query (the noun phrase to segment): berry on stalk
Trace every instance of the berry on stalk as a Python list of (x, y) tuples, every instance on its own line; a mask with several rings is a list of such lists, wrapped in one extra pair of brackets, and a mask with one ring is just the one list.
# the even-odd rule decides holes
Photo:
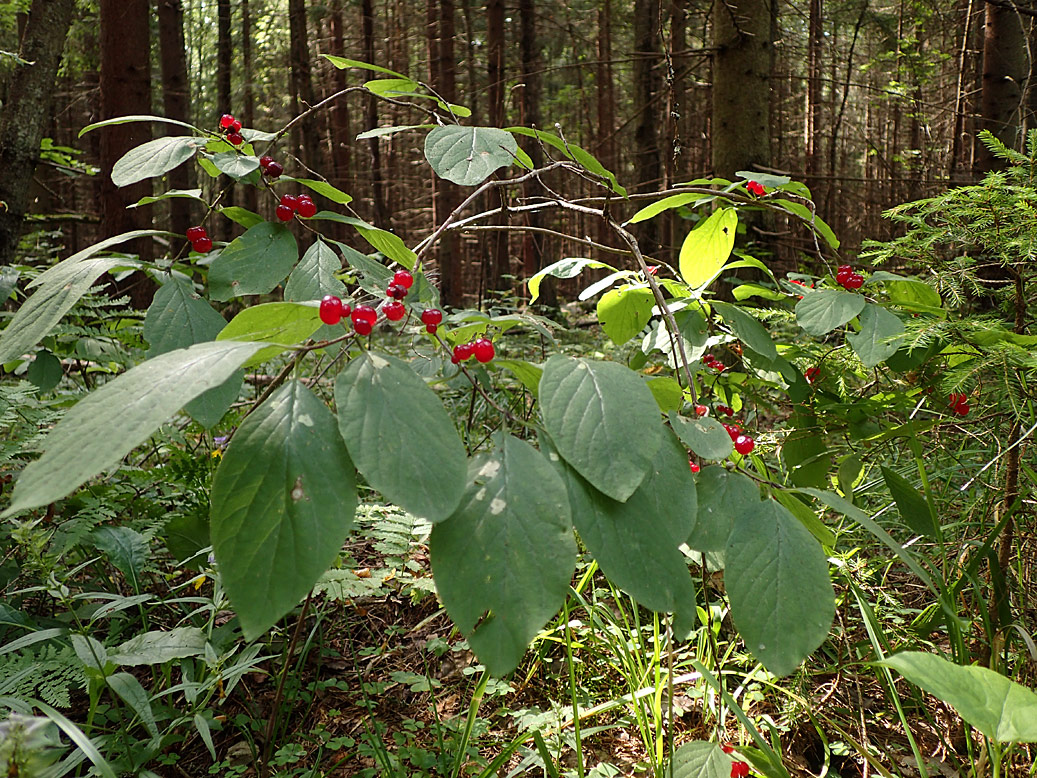
[(227, 141), (234, 146), (241, 146), (244, 142), (243, 136), (236, 132), (232, 132), (227, 135)]
[(473, 353), (477, 360), (481, 363), (486, 363), (491, 361), (495, 355), (495, 347), (491, 340), (484, 338), (479, 338), (472, 343)]
[(355, 328), (359, 322), (365, 322), (370, 325), (373, 326), (377, 320), (377, 312), (371, 306), (365, 305), (359, 305), (351, 311), (351, 319)]
[(391, 283), (403, 286), (406, 289), (410, 289), (413, 284), (413, 276), (409, 271), (402, 269), (394, 273)]
[(755, 446), (755, 441), (751, 437), (744, 435), (738, 435), (734, 440), (734, 449), (740, 454), (744, 456), (752, 452)]
[(235, 117), (230, 114), (223, 114), (220, 119), (220, 127), (226, 130), (231, 128), (235, 121)]
[(387, 296), (397, 300), (402, 300), (408, 295), (408, 289), (400, 284), (391, 283), (388, 287), (386, 291)]
[(393, 321), (400, 321), (406, 314), (406, 306), (397, 300), (389, 300), (382, 305), (382, 310), (388, 320)]
[(298, 204), (298, 212), (301, 217), (306, 218), (312, 218), (318, 211), (316, 204), (311, 199), (301, 199), (300, 197)]
[(206, 228), (199, 226), (187, 228), (186, 235), (187, 238), (191, 243), (199, 239), (207, 236)]
[(319, 316), (322, 322), (327, 325), (334, 325), (340, 322), (344, 314), (343, 303), (339, 297), (332, 295), (326, 295), (322, 300), (319, 307)]
[(459, 344), (454, 347), (451, 361), (455, 364), (466, 361), (473, 355), (473, 345), (470, 343), (465, 343), (463, 344)]
[(290, 221), (294, 215), (294, 210), (287, 205), (281, 204), (275, 210), (276, 217), (281, 221), (284, 222)]
[(213, 244), (212, 240), (206, 236), (202, 236), (193, 241), (192, 242), (192, 248), (196, 253), (205, 254), (212, 250)]

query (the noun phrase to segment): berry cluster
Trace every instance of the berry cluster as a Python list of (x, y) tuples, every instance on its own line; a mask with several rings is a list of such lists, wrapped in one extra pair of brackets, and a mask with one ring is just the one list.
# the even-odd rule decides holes
[(966, 416), (970, 410), (967, 395), (962, 393), (951, 393), (948, 404), (954, 414), (962, 417)]
[(719, 372), (723, 372), (727, 367), (718, 359), (710, 353), (707, 353), (702, 356), (702, 361), (706, 366)]
[(836, 281), (839, 285), (848, 290), (855, 290), (860, 289), (864, 282), (863, 276), (853, 271), (852, 265), (841, 265), (837, 268)]
[(421, 314), (421, 321), (426, 327), (427, 332), (434, 335), (437, 332), (438, 326), (443, 320), (443, 313), (438, 309), (430, 308), (425, 310)]
[(317, 213), (317, 207), (311, 198), (308, 194), (302, 194), (297, 196), (285, 194), (281, 197), (280, 202), (275, 212), (278, 219), (283, 222), (290, 221), (296, 213), (305, 218), (309, 218), (313, 216)]
[(244, 139), (240, 132), (242, 128), (242, 123), (231, 114), (224, 114), (220, 119), (219, 123), (221, 128), (226, 134), (226, 140), (234, 146), (239, 146), (243, 144)]
[(750, 194), (758, 197), (763, 195), (765, 192), (765, 187), (757, 181), (753, 180), (746, 183), (746, 189)]
[(709, 410), (707, 406), (700, 404), (695, 404), (694, 409), (695, 415), (698, 417), (702, 417), (708, 415)]
[(474, 356), (478, 362), (483, 363), (491, 362), (495, 355), (495, 348), (492, 341), (485, 337), (481, 337), (473, 341), (455, 346), (452, 353), (451, 362), (457, 364), (464, 362)]
[(206, 228), (199, 226), (189, 228), (186, 232), (187, 239), (191, 242), (193, 251), (203, 254), (212, 250), (213, 244), (211, 239), (207, 235)]
[(735, 411), (730, 407), (721, 403), (716, 406), (716, 413), (723, 414), (729, 417), (732, 417)]
[(746, 456), (754, 450), (755, 446), (755, 442), (753, 438), (744, 434), (739, 424), (735, 423), (725, 424), (722, 425), (728, 433), (734, 443), (735, 450), (741, 455)]
[(284, 167), (270, 156), (265, 155), (259, 159), (259, 163), (262, 174), (271, 179), (276, 179), (284, 173)]
[(395, 272), (386, 290), (387, 299), (382, 305), (382, 310), (388, 320), (397, 321), (403, 319), (406, 314), (406, 307), (402, 301), (407, 295), (414, 281), (412, 274), (404, 268)]
[(808, 368), (804, 371), (804, 376), (808, 383), (814, 383), (820, 375), (820, 368), (816, 366)]
[(322, 322), (327, 325), (333, 325), (337, 324), (345, 317), (350, 316), (351, 312), (351, 306), (343, 302), (339, 297), (329, 294), (324, 297), (321, 302), (319, 308), (319, 316)]
[[(730, 776), (733, 778), (745, 778), (750, 775), (750, 767), (747, 762), (735, 760), (732, 764)], [(733, 746), (727, 744), (720, 746), (725, 754), (731, 754), (734, 750)]]

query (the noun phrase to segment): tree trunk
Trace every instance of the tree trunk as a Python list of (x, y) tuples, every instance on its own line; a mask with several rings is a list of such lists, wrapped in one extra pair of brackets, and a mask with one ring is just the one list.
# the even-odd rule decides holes
[[(240, 0), (241, 20), (241, 44), (243, 79), (242, 94), (242, 121), (244, 126), (253, 128), (255, 120), (255, 105), (253, 80), (252, 35), (252, 21), (249, 0)], [(244, 190), (243, 205), (249, 210), (256, 212), (258, 208), (258, 191), (256, 187), (246, 186)]]
[[(1028, 74), (1026, 42), (1020, 16), (1016, 11), (991, 2), (986, 2), (981, 103), (981, 129), (987, 129), (1010, 148), (1017, 147), (1022, 91), (1021, 86)], [(981, 143), (976, 150), (976, 167), (979, 174), (1003, 168), (1005, 162), (996, 158)]]
[[(165, 117), (191, 123), (190, 96), (183, 24), (183, 8), (180, 0), (156, 0), (157, 7), (162, 83), (163, 106)], [(193, 223), (191, 210), (192, 201), (186, 198), (174, 198), (169, 201), (169, 230), (183, 234)], [(168, 173), (167, 179), (170, 189), (191, 189), (193, 165), (183, 164)], [(167, 125), (166, 134), (179, 134), (182, 129)]]
[[(659, 129), (660, 110), (657, 102), (660, 86), (660, 80), (657, 68), (660, 56), (660, 38), (659, 34), (661, 6), (660, 0), (635, 0), (633, 25), (634, 45), (633, 79), (634, 109), (636, 113), (633, 156), (635, 191), (650, 191), (660, 186), (662, 177), (659, 142)], [(646, 254), (656, 251), (659, 238), (659, 227), (657, 221), (651, 220), (641, 223), (637, 235)]]
[(715, 5), (713, 21), (714, 48), (712, 98), (713, 132), (712, 136), (713, 168), (715, 174), (724, 178), (733, 178), (736, 171), (771, 165), (770, 146), (770, 79), (773, 63), (772, 19), (775, 12), (774, 0), (722, 0)]
[[(315, 104), (308, 40), (306, 8), (304, 0), (289, 0), (290, 70), (292, 95), (297, 98), (296, 105), (299, 113), (307, 110)], [(319, 170), (322, 168), (320, 149), (320, 137), (317, 124), (317, 117), (311, 113), (296, 125), (296, 144), (300, 151), (299, 157), (308, 167)]]
[[(378, 137), (373, 137), (368, 140), (370, 156), (370, 176), (374, 209), (377, 226), (388, 229), (390, 225), (390, 217), (385, 198), (380, 147), (380, 143)], [(372, 0), (361, 0), (361, 20), (364, 58), (366, 62), (374, 64), (375, 56), (374, 33), (374, 14)], [(365, 115), (365, 130), (376, 128), (378, 121), (378, 106), (376, 97), (368, 94)]]
[[(505, 20), (504, 0), (487, 0), (487, 70), (488, 98), (487, 117), (489, 126), (503, 127), (505, 119)], [(486, 289), (505, 293), (510, 290), (510, 266), (508, 233), (501, 231), (492, 235), (483, 265), (487, 277)], [(503, 192), (490, 192), (487, 198), (487, 209), (499, 206)]]
[[(149, 0), (100, 0), (100, 90), (102, 119), (151, 113), (149, 16), (151, 11)], [(145, 208), (127, 209), (127, 205), (153, 193), (150, 179), (119, 189), (112, 182), (110, 176), (114, 163), (131, 149), (151, 139), (150, 123), (135, 122), (107, 127), (100, 131), (102, 232), (109, 236), (150, 226), (149, 210)], [(143, 273), (136, 273), (118, 286), (118, 293), (129, 294), (133, 305), (140, 309), (149, 306), (155, 286)], [(126, 246), (126, 250), (136, 252), (144, 259), (150, 259), (153, 254), (151, 239), (143, 239)]]
[(822, 113), (822, 49), (824, 45), (824, 33), (822, 19), (822, 0), (810, 0), (808, 22), (807, 89), (807, 106), (805, 114), (804, 139), (805, 151), (805, 168), (808, 177), (816, 176), (821, 170), (822, 149), (820, 141), (823, 124)]
[[(330, 111), (332, 151), (332, 167), (335, 178), (335, 185), (351, 192), (353, 187), (350, 178), (352, 139), (350, 129), (347, 96), (343, 95), (332, 103)], [(342, 13), (340, 4), (336, 4), (329, 18), (333, 55), (342, 57), (346, 56)], [(345, 69), (334, 68), (333, 73), (333, 86), (335, 91), (339, 92), (347, 88), (347, 78)]]
[(231, 80), (232, 60), (232, 43), (231, 12), (230, 0), (217, 0), (217, 42), (216, 87), (217, 109), (220, 113), (233, 113)]
[(6, 80), (5, 89), (8, 98), (0, 115), (0, 168), (4, 173), (0, 180), (0, 266), (11, 265), (21, 232), (24, 216), (28, 209), (29, 190), (39, 153), (41, 140), (51, 114), (50, 101), (65, 39), (72, 20), (73, 0), (33, 0), (21, 39), (18, 56), (27, 64), (16, 64)]

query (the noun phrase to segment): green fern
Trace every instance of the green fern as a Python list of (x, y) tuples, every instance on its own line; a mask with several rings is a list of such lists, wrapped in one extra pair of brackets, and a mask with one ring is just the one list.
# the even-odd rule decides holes
[(0, 695), (24, 699), (40, 699), (54, 707), (68, 709), (71, 705), (71, 690), (85, 687), (85, 677), (82, 670), (82, 664), (69, 646), (46, 645), (41, 648), (4, 655), (0, 661)]

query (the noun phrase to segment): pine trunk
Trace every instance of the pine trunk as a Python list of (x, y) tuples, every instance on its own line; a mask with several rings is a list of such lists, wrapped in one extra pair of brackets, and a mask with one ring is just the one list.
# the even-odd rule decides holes
[[(183, 9), (181, 0), (157, 0), (157, 8), (164, 114), (168, 118), (191, 123), (190, 96), (183, 24)], [(186, 198), (174, 198), (169, 201), (169, 230), (183, 234), (193, 224), (192, 201)], [(166, 177), (170, 189), (191, 189), (193, 165), (184, 164), (169, 172)], [(166, 134), (177, 134), (182, 130), (166, 124)]]

